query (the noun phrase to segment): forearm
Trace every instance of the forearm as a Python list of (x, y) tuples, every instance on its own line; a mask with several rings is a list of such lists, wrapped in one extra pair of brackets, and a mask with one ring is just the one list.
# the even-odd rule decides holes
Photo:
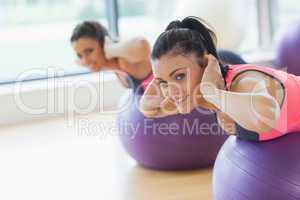
[(123, 58), (127, 60), (129, 62), (134, 62), (132, 63), (141, 62), (147, 60), (151, 59), (150, 58), (151, 49), (149, 44), (148, 41), (142, 38), (135, 38), (130, 40), (122, 42), (114, 43), (110, 44), (107, 48), (106, 51), (106, 55), (111, 58)]
[(151, 65), (150, 60), (134, 64), (129, 62), (125, 59), (121, 58), (118, 59), (120, 70), (124, 72), (125, 72), (130, 75), (139, 80), (141, 80), (148, 76), (151, 71)]
[(229, 134), (236, 134), (236, 126), (234, 120), (230, 118), (227, 114), (226, 114), (222, 112), (218, 111), (216, 112), (217, 116), (217, 119), (219, 126)]
[(174, 103), (170, 99), (166, 99), (163, 95), (158, 84), (155, 80), (152, 80), (140, 100), (139, 104), (139, 108), (142, 113), (147, 117), (162, 117), (170, 115), (173, 115), (178, 113), (177, 108)]
[(278, 117), (280, 112), (280, 108), (276, 100), (271, 96), (264, 93), (238, 93), (217, 89), (216, 96), (207, 96), (206, 99), (207, 100), (215, 105), (216, 107), (229, 116), (236, 122), (242, 126), (252, 131), (259, 132), (265, 132), (275, 127), (276, 121)]
[(139, 110), (145, 115), (143, 116), (154, 118), (166, 117), (166, 116), (178, 114), (178, 111), (175, 105), (172, 103), (165, 100), (158, 99), (156, 98), (143, 96), (140, 101), (139, 108)]

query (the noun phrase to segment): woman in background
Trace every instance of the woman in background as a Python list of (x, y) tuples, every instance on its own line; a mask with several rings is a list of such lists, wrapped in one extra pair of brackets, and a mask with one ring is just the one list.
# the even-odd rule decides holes
[(93, 72), (97, 72), (103, 70), (113, 70), (124, 86), (134, 88), (146, 81), (152, 78), (150, 57), (151, 49), (147, 40), (141, 37), (132, 39), (127, 41), (113, 42), (106, 28), (99, 23), (94, 21), (85, 21), (78, 24), (74, 29), (70, 39), (74, 50), (76, 53), (81, 65), (85, 66)]

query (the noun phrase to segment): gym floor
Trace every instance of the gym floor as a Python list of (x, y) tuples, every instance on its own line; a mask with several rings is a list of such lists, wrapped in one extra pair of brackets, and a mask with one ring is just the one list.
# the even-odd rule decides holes
[[(205, 200), (212, 200), (211, 183), (212, 174), (211, 169), (188, 171), (175, 171), (171, 172), (150, 170), (140, 167), (126, 154), (119, 141), (114, 122), (115, 116), (109, 115), (92, 114), (87, 116), (78, 116), (67, 119), (63, 117), (32, 121), (0, 127), (0, 178), (0, 199), (12, 200), (19, 199), (45, 199), (65, 199), (80, 200), (84, 199), (129, 200), (155, 200), (159, 199), (168, 200), (194, 200), (198, 199)], [(97, 126), (104, 123), (106, 126)]]

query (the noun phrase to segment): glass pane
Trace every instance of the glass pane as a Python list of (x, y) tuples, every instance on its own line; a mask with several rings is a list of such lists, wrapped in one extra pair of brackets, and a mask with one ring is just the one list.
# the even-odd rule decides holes
[(289, 33), (292, 27), (295, 27), (295, 22), (300, 23), (300, 1), (298, 0), (277, 0), (275, 6), (277, 12), (274, 16), (274, 25), (275, 23), (274, 30), (274, 35), (273, 46), (276, 48), (280, 41), (281, 41), (282, 37)]
[[(173, 19), (172, 14), (175, 0), (168, 0), (162, 1), (154, 0), (150, 1), (142, 0), (119, 0), (119, 8), (120, 12), (119, 27), (120, 35), (121, 39), (126, 39), (137, 36), (143, 36), (147, 38), (152, 44), (157, 37), (164, 29), (168, 22)], [(159, 11), (163, 8), (163, 12)]]
[(256, 0), (249, 0), (245, 1), (237, 0), (211, 1), (213, 0), (187, 0), (183, 1), (177, 0), (154, 0), (150, 1), (142, 0), (119, 0), (120, 18), (119, 22), (120, 26), (120, 35), (121, 39), (127, 39), (136, 36), (144, 36), (153, 44), (158, 35), (163, 31), (169, 22), (175, 19), (182, 19), (183, 17), (192, 15), (200, 17), (204, 19), (212, 25), (216, 30), (219, 40), (220, 47), (230, 49), (237, 51), (247, 51), (258, 47), (258, 36), (256, 12)]
[(300, 1), (298, 0), (279, 0), (279, 27), (283, 27), (282, 28), (295, 20), (300, 20)]
[(74, 26), (79, 22), (83, 20), (97, 20), (106, 25), (105, 16), (105, 1), (101, 0), (87, 0), (83, 1), (79, 0), (0, 0), (0, 53), (1, 57), (0, 62), (0, 81), (12, 79), (24, 72), (34, 69), (44, 69), (48, 67), (54, 67), (63, 69), (67, 73), (83, 70), (73, 62), (76, 58), (72, 48), (69, 39)]

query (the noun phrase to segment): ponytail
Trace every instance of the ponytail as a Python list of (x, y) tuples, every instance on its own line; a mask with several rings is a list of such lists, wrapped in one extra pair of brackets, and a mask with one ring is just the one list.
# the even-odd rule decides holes
[(209, 26), (208, 23), (201, 19), (196, 17), (188, 17), (184, 19), (183, 19), (182, 23), (183, 27), (188, 29), (191, 30), (197, 31), (200, 35), (200, 36), (203, 41), (205, 47), (207, 51), (207, 53), (211, 54), (217, 58), (218, 58), (217, 52), (216, 49), (216, 41), (217, 41), (215, 33), (212, 31), (212, 27)]
[[(181, 21), (177, 20), (173, 21), (168, 25), (163, 33), (159, 36), (154, 45), (152, 53), (152, 59), (158, 59), (164, 55), (170, 53), (187, 55), (185, 54), (196, 53), (197, 56), (202, 57), (206, 54), (211, 54), (218, 59), (218, 56), (216, 48), (216, 36), (212, 29), (205, 21), (201, 19), (196, 17), (191, 16), (185, 18)], [(224, 66), (220, 63), (221, 70), (223, 77), (225, 77), (229, 67)]]

